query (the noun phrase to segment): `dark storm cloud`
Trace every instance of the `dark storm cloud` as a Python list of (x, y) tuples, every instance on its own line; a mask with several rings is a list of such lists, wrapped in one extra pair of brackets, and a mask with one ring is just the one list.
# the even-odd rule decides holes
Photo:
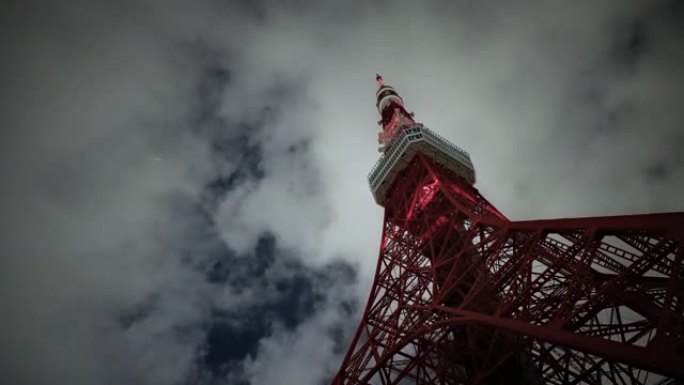
[(314, 384), (326, 380), (335, 370), (367, 292), (375, 261), (382, 213), (369, 196), (364, 176), (376, 159), (372, 75), (379, 71), (396, 87), (420, 120), (469, 151), (479, 172), (479, 189), (511, 218), (593, 215), (681, 210), (684, 173), (682, 120), (684, 66), (681, 5), (673, 1), (482, 2), (462, 1), (395, 2), (227, 1), (194, 2), (124, 1), (11, 2), (0, 15), (0, 173), (1, 241), (0, 252), (0, 382), (23, 384), (195, 383)]

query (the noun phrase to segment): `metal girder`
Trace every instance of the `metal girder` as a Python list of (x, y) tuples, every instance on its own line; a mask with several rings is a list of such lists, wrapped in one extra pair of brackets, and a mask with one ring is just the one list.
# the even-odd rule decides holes
[(667, 383), (672, 379), (684, 379), (684, 213), (510, 222), (461, 176), (420, 153), (396, 177), (392, 185), (388, 186), (380, 254), (374, 282), (364, 314), (333, 384), (506, 384), (510, 383), (635, 384)]

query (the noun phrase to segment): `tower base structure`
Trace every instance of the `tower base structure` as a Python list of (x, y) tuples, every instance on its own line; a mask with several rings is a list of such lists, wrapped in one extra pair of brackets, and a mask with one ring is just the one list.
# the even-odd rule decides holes
[[(673, 384), (684, 375), (684, 213), (525, 221), (509, 221), (468, 182), (466, 174), (420, 149), (403, 161), (401, 168), (387, 167), (391, 180), (382, 177), (375, 184), (376, 201), (385, 207), (382, 239), (376, 273), (365, 311), (333, 384)], [(370, 177), (373, 190), (373, 177), (382, 171), (373, 171)]]

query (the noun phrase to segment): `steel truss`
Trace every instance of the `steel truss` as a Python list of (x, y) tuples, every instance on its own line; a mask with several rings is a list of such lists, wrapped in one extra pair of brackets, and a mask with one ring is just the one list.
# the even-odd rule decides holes
[(683, 213), (513, 222), (504, 217), (472, 185), (420, 153), (394, 181), (383, 204), (386, 210), (379, 259), (372, 289), (361, 321), (346, 356), (333, 384), (657, 384), (674, 383), (674, 378), (684, 379), (684, 217)]

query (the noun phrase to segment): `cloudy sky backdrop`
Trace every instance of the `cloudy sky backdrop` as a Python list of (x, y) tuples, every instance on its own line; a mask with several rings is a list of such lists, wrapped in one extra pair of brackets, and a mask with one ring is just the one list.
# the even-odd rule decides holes
[(418, 120), (470, 152), (476, 167), (480, 191), (511, 219), (684, 211), (684, 7), (676, 1), (435, 1), (222, 1), (54, 1), (5, 1), (0, 21), (0, 383), (21, 385), (54, 384), (323, 384), (336, 371), (367, 295), (377, 254), (383, 210), (374, 204), (364, 178), (377, 158), (373, 75), (378, 71), (397, 88)]

